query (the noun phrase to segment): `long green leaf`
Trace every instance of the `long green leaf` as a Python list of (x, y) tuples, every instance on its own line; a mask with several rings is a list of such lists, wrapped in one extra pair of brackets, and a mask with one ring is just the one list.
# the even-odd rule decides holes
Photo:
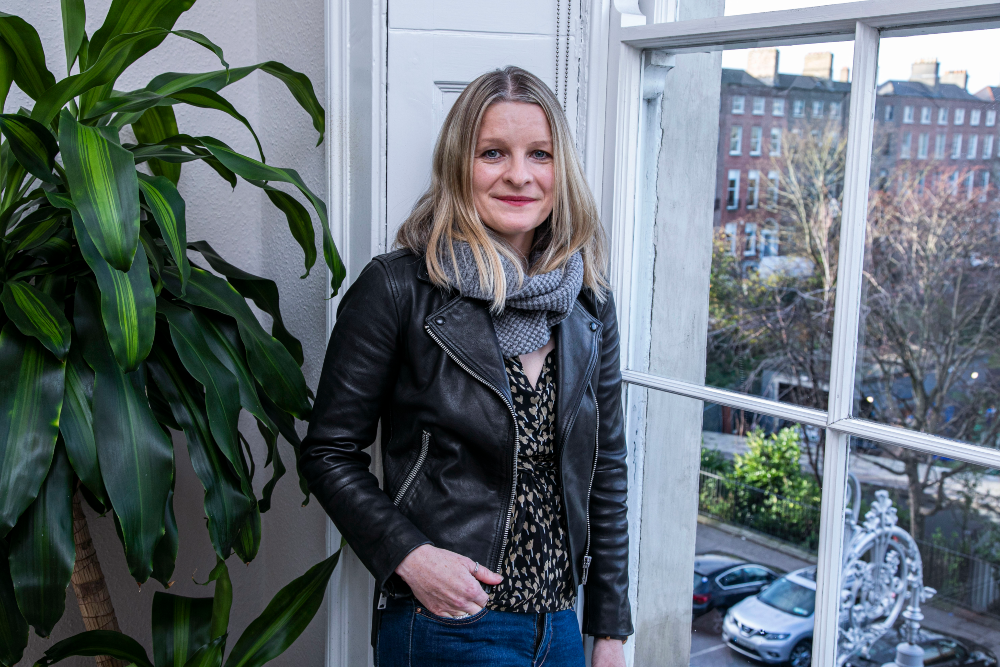
[(267, 185), (261, 184), (270, 201), (284, 214), (291, 234), (304, 252), (304, 263), (306, 271), (300, 278), (307, 278), (316, 259), (315, 236), (311, 217), (305, 207), (289, 194)]
[(77, 634), (57, 643), (45, 651), (44, 657), (37, 662), (36, 666), (46, 667), (71, 657), (107, 655), (132, 663), (137, 667), (153, 667), (143, 647), (135, 640), (121, 632), (105, 630), (94, 630)]
[(152, 635), (154, 664), (158, 667), (184, 667), (197, 650), (209, 643), (213, 601), (210, 597), (201, 598), (187, 597), (160, 592), (155, 592), (153, 597), (152, 612)]
[(145, 251), (141, 244), (137, 245), (135, 259), (130, 270), (126, 273), (114, 269), (101, 257), (78, 213), (73, 211), (74, 226), (81, 253), (97, 279), (101, 294), (101, 313), (105, 328), (109, 335), (111, 347), (120, 366), (127, 372), (135, 370), (148, 354), (152, 344), (155, 331), (155, 294), (151, 281)]
[(93, 242), (100, 254), (111, 267), (123, 272), (128, 271), (131, 266), (138, 242), (139, 228), (139, 189), (134, 160), (132, 153), (109, 141), (97, 129), (78, 124), (69, 112), (61, 114), (59, 136), (68, 183), (73, 202)]
[(10, 143), (10, 149), (16, 159), (27, 171), (41, 180), (50, 183), (59, 183), (60, 179), (52, 173), (59, 148), (52, 134), (45, 126), (25, 116), (9, 114), (1, 114), (0, 119), (0, 130)]
[(69, 322), (60, 308), (51, 297), (27, 283), (11, 280), (6, 283), (0, 296), (0, 300), (8, 317), (24, 335), (34, 337), (59, 359), (64, 361), (69, 350), (71, 341)]
[(34, 500), (50, 467), (55, 446), (63, 398), (64, 364), (59, 362), (33, 338), (23, 336), (12, 323), (8, 322), (0, 333), (0, 375), (0, 539), (4, 538), (24, 511)]
[(268, 449), (267, 463), (273, 466), (272, 478), (263, 486), (261, 498), (258, 504), (261, 513), (266, 513), (270, 509), (273, 492), (278, 482), (286, 473), (286, 469), (280, 455), (277, 439), (277, 433), (258, 420), (258, 427)]
[(261, 518), (259, 507), (255, 505), (247, 516), (244, 523), (239, 532), (237, 539), (233, 545), (233, 549), (243, 562), (248, 564), (255, 559), (260, 547), (262, 533)]
[(183, 292), (186, 288), (186, 284), (190, 273), (190, 264), (186, 255), (187, 243), (185, 213), (185, 203), (173, 183), (164, 176), (151, 177), (140, 174), (139, 186), (165, 241), (170, 252), (179, 268)]
[(238, 640), (226, 662), (226, 667), (258, 667), (272, 660), (285, 651), (309, 624), (322, 603), (327, 583), (340, 557), (342, 549), (325, 560), (309, 569), (306, 573), (281, 589), (269, 603), (262, 614), (250, 624)]
[[(167, 138), (178, 134), (178, 129), (174, 112), (171, 107), (154, 107), (145, 111), (139, 118), (130, 124), (138, 141), (145, 144), (155, 144)], [(154, 175), (165, 177), (176, 186), (179, 182), (181, 170), (181, 164), (168, 162), (156, 158), (149, 160), (149, 166)], [(139, 156), (135, 155), (136, 161), (139, 162)]]
[(212, 269), (224, 276), (233, 287), (244, 297), (252, 300), (257, 307), (272, 317), (272, 336), (282, 343), (300, 367), (304, 360), (301, 342), (288, 331), (284, 323), (280, 308), (280, 296), (275, 282), (246, 272), (225, 261), (207, 241), (198, 241), (189, 244), (189, 248), (199, 251), (208, 262)]
[(125, 374), (116, 361), (98, 312), (98, 293), (93, 281), (79, 281), (75, 298), (74, 323), (82, 344), (84, 356), (96, 373), (93, 402), (95, 437), (101, 471), (111, 503), (120, 522), (126, 558), (132, 576), (141, 584), (151, 575), (154, 550), (164, 532), (164, 511), (171, 483), (173, 464), (172, 443), (153, 416), (146, 393), (144, 368)]
[(84, 361), (78, 343), (71, 348), (66, 365), (64, 403), (60, 423), (60, 430), (71, 465), (83, 484), (99, 502), (106, 506), (108, 502), (100, 471), (94, 432), (92, 405), (95, 376), (93, 371)]
[(176, 480), (176, 465), (175, 463), (171, 487), (168, 494), (164, 517), (165, 533), (158, 543), (154, 551), (152, 577), (166, 588), (172, 586), (171, 578), (174, 572), (179, 545), (179, 536), (173, 504), (174, 492), (174, 484)]
[(67, 74), (69, 74), (84, 42), (86, 15), (85, 0), (61, 0), (61, 6)]
[[(3, 38), (0, 36), (0, 113), (2, 113), (9, 90), (14, 80), (16, 68), (16, 57), (11, 49), (7, 45)], [(0, 168), (0, 181), (3, 180), (4, 172), (3, 168)]]
[(293, 97), (309, 115), (319, 136), (317, 145), (322, 144), (325, 127), (325, 111), (316, 96), (311, 82), (307, 76), (275, 61), (268, 61), (251, 66), (222, 70), (206, 73), (187, 74), (183, 73), (166, 73), (159, 75), (148, 84), (145, 89), (168, 95), (173, 92), (192, 87), (201, 87), (217, 92), (226, 86), (238, 81), (255, 71), (259, 70), (272, 76), (284, 83)]
[(19, 222), (17, 227), (7, 235), (6, 239), (10, 244), (8, 248), (9, 252), (14, 253), (33, 249), (43, 244), (62, 227), (65, 217), (61, 212), (55, 212), (49, 207), (41, 207), (36, 213), (42, 214), (36, 217), (35, 213), (27, 216)]
[[(295, 428), (294, 418), (288, 413), (282, 410), (265, 394), (258, 392), (262, 405), (273, 423), (277, 426), (279, 432), (292, 447), (297, 461), (301, 450), (301, 441)], [(298, 475), (300, 491), (305, 495), (301, 506), (306, 506), (310, 498), (310, 493), (308, 483), (301, 470), (296, 464), (294, 467)]]
[[(284, 410), (302, 418), (309, 414), (308, 392), (300, 369), (284, 347), (275, 339), (265, 332), (240, 294), (228, 283), (200, 269), (193, 267), (184, 300), (191, 304), (217, 311), (234, 318), (238, 324), (241, 338), (247, 350), (250, 367), (254, 375), (274, 402)], [(164, 281), (168, 290), (176, 296), (181, 297), (181, 287), (177, 270), (171, 267), (164, 270)]]
[(28, 642), (29, 628), (19, 609), (8, 565), (8, 546), (5, 540), (0, 539), (0, 665), (11, 667), (19, 663)]
[(10, 534), (10, 568), (19, 607), (24, 617), (40, 637), (47, 637), (64, 613), (66, 594), (75, 561), (75, 546), (73, 534), (72, 503), (74, 475), (63, 447), (57, 445), (51, 468), (36, 499), (24, 513)]
[(41, 41), (35, 28), (19, 17), (0, 12), (0, 40), (4, 41), (14, 56), (16, 63), (14, 70), (14, 81), (22, 91), (34, 100), (38, 100), (46, 90), (55, 84), (55, 77), (47, 69), (45, 56)]
[(204, 506), (211, 540), (218, 556), (227, 558), (252, 505), (252, 500), (243, 493), (239, 479), (213, 441), (208, 418), (206, 414), (202, 389), (184, 371), (179, 359), (169, 351), (169, 341), (165, 340), (156, 345), (148, 362), (157, 386), (168, 402), (174, 418), (185, 434), (192, 465), (205, 490)]
[(213, 641), (225, 637), (228, 631), (233, 595), (233, 589), (227, 566), (223, 559), (218, 558), (216, 565), (210, 573), (206, 585), (210, 581), (215, 581), (213, 596), (213, 604), (211, 634)]
[[(102, 25), (94, 34), (90, 47), (91, 53), (95, 56), (102, 53), (106, 45), (117, 36), (150, 28), (171, 29), (179, 16), (193, 5), (195, 0), (113, 0)], [(155, 48), (159, 42), (148, 45), (147, 50), (137, 54), (136, 59), (150, 49)]]
[(330, 232), (325, 203), (310, 190), (295, 170), (269, 166), (238, 153), (222, 142), (210, 137), (202, 136), (197, 139), (226, 167), (249, 182), (257, 184), (261, 181), (276, 181), (289, 183), (298, 188), (309, 200), (319, 216), (323, 233), (323, 247), (325, 260), (331, 272), (331, 289), (335, 295), (346, 276), (346, 271), (333, 240)]
[(234, 468), (246, 482), (245, 491), (250, 491), (249, 481), (244, 478), (237, 437), (237, 424), (241, 407), (239, 397), (239, 385), (236, 378), (215, 355), (206, 342), (195, 316), (191, 311), (161, 299), (158, 303), (158, 311), (164, 315), (169, 323), (171, 340), (185, 369), (204, 387), (210, 428), (215, 442)]
[(195, 652), (183, 667), (221, 667), (227, 636), (224, 635), (213, 640)]

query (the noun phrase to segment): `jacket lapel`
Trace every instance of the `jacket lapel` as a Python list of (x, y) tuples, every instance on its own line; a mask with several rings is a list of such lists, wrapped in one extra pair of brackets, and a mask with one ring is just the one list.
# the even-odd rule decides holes
[(560, 449), (580, 408), (588, 384), (597, 365), (602, 323), (587, 312), (578, 299), (569, 316), (559, 324), (555, 331), (557, 359), (557, 408), (556, 441)]
[(452, 358), (481, 381), (493, 386), (495, 391), (500, 391), (509, 404), (513, 403), (501, 353), (487, 304), (462, 297), (456, 296), (425, 319), (425, 327)]

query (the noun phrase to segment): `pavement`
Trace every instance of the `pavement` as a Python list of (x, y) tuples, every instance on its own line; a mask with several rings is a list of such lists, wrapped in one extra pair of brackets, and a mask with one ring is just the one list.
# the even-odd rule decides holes
[[(696, 540), (696, 553), (715, 552), (726, 553), (766, 565), (777, 571), (786, 572), (815, 564), (814, 556), (777, 543), (765, 537), (699, 516)], [(991, 649), (995, 654), (1000, 655), (1000, 621), (957, 607), (950, 607), (940, 601), (923, 607), (925, 616), (924, 627), (964, 639), (974, 641)], [(728, 667), (759, 664), (732, 651), (721, 641), (721, 615), (714, 611), (692, 622), (690, 667)]]

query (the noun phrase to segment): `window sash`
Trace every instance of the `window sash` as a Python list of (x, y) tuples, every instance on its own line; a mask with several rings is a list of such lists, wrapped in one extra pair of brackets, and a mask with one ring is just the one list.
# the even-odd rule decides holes
[[(622, 279), (615, 283), (621, 315), (623, 348), (629, 346), (630, 297), (634, 277), (630, 272), (638, 179), (633, 178), (639, 153), (642, 49), (656, 49), (672, 53), (698, 52), (781, 43), (854, 40), (855, 47), (844, 195), (828, 410), (821, 411), (623, 368), (623, 379), (629, 384), (783, 418), (827, 429), (819, 554), (814, 642), (814, 666), (835, 667), (836, 660), (840, 559), (844, 541), (842, 519), (851, 436), (901, 446), (986, 467), (1000, 468), (1000, 451), (857, 418), (851, 415), (860, 318), (862, 273), (874, 119), (877, 58), (880, 36), (899, 36), (970, 29), (985, 22), (1000, 23), (1000, 3), (983, 0), (910, 0), (904, 7), (895, 0), (872, 0), (839, 5), (656, 24), (616, 29), (620, 47), (609, 73), (608, 89), (615, 92), (608, 101), (619, 110), (609, 117), (615, 126), (607, 135), (613, 143), (607, 163), (613, 170), (612, 214), (613, 276)], [(797, 116), (806, 104), (793, 100), (792, 116)], [(913, 109), (908, 109), (908, 120), (913, 123)], [(632, 358), (625, 348), (622, 359)], [(739, 198), (737, 173), (735, 196)]]

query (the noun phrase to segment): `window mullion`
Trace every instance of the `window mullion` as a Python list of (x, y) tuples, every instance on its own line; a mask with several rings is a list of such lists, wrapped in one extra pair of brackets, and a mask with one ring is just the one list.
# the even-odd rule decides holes
[[(852, 411), (861, 302), (871, 156), (873, 134), (879, 37), (878, 30), (859, 21), (856, 26), (853, 77), (841, 225), (836, 302), (831, 358), (830, 397), (828, 416), (831, 424), (849, 417)], [(835, 667), (837, 653), (841, 564), (844, 541), (843, 518), (848, 471), (850, 435), (828, 427), (825, 448), (824, 478), (818, 555), (816, 612), (813, 647), (816, 667)]]

